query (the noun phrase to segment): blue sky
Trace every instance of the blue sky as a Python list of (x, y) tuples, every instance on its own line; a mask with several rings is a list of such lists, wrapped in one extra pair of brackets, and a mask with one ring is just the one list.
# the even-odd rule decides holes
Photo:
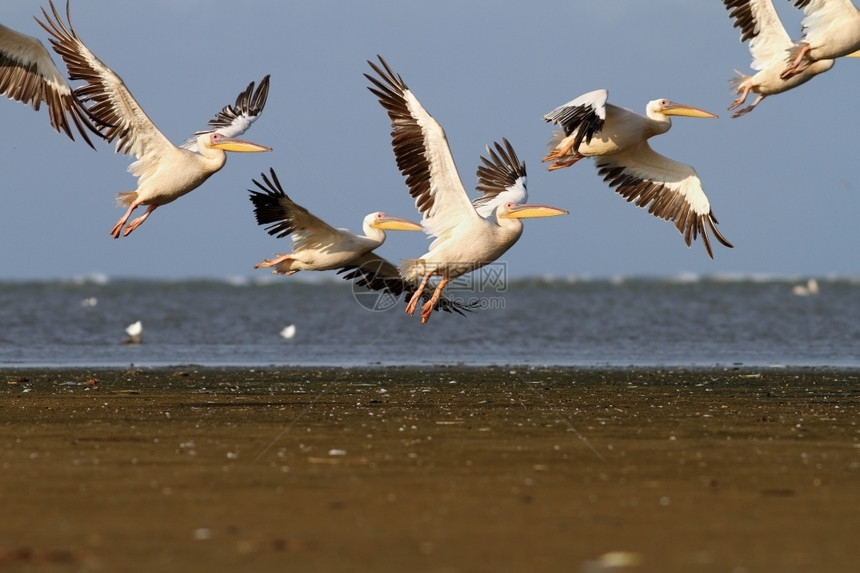
[[(473, 190), (478, 157), (489, 143), (507, 137), (528, 166), (530, 201), (569, 209), (569, 216), (527, 221), (523, 238), (504, 257), (511, 276), (676, 276), (682, 274), (859, 275), (860, 170), (856, 161), (860, 116), (855, 99), (860, 60), (848, 59), (802, 87), (767, 99), (751, 114), (735, 120), (725, 110), (733, 98), (728, 81), (735, 69), (749, 73), (750, 55), (718, 0), (442, 1), (430, 3), (248, 0), (241, 5), (219, 0), (119, 3), (102, 0), (72, 0), (72, 20), (82, 41), (123, 79), (155, 124), (175, 143), (181, 143), (250, 82), (272, 74), (270, 97), (263, 116), (244, 137), (274, 147), (273, 153), (230, 156), (224, 169), (195, 191), (158, 211), (129, 237), (113, 240), (107, 233), (123, 212), (113, 204), (114, 193), (135, 189), (135, 179), (125, 170), (133, 159), (114, 153), (111, 145), (97, 144), (98, 152), (51, 131), (46, 114), (5, 99), (1, 100), (0, 279), (63, 278), (103, 273), (111, 277), (157, 278), (262, 276), (252, 265), (289, 247), (288, 241), (271, 238), (255, 223), (247, 191), (252, 178), (272, 165), (292, 198), (335, 226), (359, 230), (364, 214), (378, 210), (417, 220), (417, 214), (392, 157), (387, 116), (366, 87), (367, 60), (381, 53), (446, 131), (466, 189)], [(668, 98), (720, 114), (717, 120), (675, 118), (671, 131), (650, 141), (656, 151), (696, 168), (724, 234), (737, 248), (728, 250), (715, 243), (715, 260), (709, 260), (699, 241), (688, 250), (672, 225), (628, 204), (601, 181), (591, 160), (549, 174), (541, 163), (551, 131), (540, 115), (578, 95), (607, 87), (610, 102), (642, 112), (649, 99)], [(0, 22), (46, 41), (46, 35), (32, 19), (42, 4), (29, 0), (5, 0), (0, 8)], [(429, 241), (418, 233), (392, 233), (380, 252), (392, 260), (422, 255)], [(799, 35), (801, 17), (788, 0), (775, 0), (791, 36)]]

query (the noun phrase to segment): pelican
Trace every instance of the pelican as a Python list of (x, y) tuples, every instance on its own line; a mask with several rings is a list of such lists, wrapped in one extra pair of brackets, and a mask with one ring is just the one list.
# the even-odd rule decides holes
[(654, 100), (647, 104), (645, 116), (607, 103), (608, 91), (601, 89), (584, 94), (544, 115), (543, 120), (560, 125), (563, 131), (556, 131), (549, 143), (550, 152), (542, 161), (555, 161), (548, 167), (550, 171), (570, 166), (584, 157), (595, 157), (598, 174), (622, 196), (639, 207), (647, 207), (650, 214), (665, 220), (673, 220), (688, 247), (700, 233), (709, 257), (713, 255), (707, 230), (711, 231), (722, 244), (729, 248), (733, 247), (715, 227), (718, 222), (713, 213), (698, 176), (692, 167), (669, 159), (653, 151), (647, 142), (651, 137), (667, 132), (671, 126), (671, 115), (714, 119), (718, 116), (708, 112), (664, 99)]
[(850, 0), (794, 0), (795, 7), (803, 9), (805, 16), (802, 22), (803, 33), (801, 39), (791, 51), (792, 60), (780, 76), (786, 80), (802, 72), (816, 61), (841, 57), (860, 57), (860, 19), (860, 12)]
[[(431, 297), (422, 305), (421, 322), (427, 323), (445, 287), (451, 280), (495, 261), (517, 242), (523, 231), (522, 218), (562, 215), (568, 212), (558, 208), (510, 201), (497, 205), (487, 217), (481, 216), (469, 199), (458, 173), (443, 129), (422, 106), (400, 77), (379, 57), (381, 68), (372, 62), (367, 62), (378, 76), (364, 75), (373, 85), (368, 87), (387, 111), (393, 129), (391, 136), (396, 161), (419, 211), (425, 231), (435, 238), (428, 252), (420, 258), (404, 261), (403, 269), (406, 280), (420, 279), (420, 284), (407, 305), (406, 313), (412, 315), (432, 275), (441, 277)], [(514, 192), (519, 185), (525, 190), (526, 182), (525, 163), (519, 161), (509, 143), (505, 140), (506, 154), (500, 144), (495, 145), (501, 156), (492, 155), (501, 165), (483, 159), (485, 176), (479, 184), (485, 188), (484, 193), (504, 197), (503, 192)]]
[[(138, 159), (127, 168), (139, 180), (136, 191), (117, 193), (116, 204), (129, 207), (110, 232), (112, 237), (126, 236), (143, 223), (157, 207), (171, 202), (195, 189), (223, 167), (226, 161), (226, 152), (269, 152), (272, 148), (234, 138), (248, 127), (261, 112), (268, 88), (268, 75), (261, 83), (259, 95), (243, 100), (241, 93), (239, 100), (260, 104), (259, 109), (251, 107), (230, 110), (236, 118), (228, 127), (216, 123), (215, 129), (202, 132), (196, 138), (196, 150), (174, 146), (158, 129), (135, 100), (120, 77), (96, 57), (78, 37), (72, 25), (67, 6), (68, 27), (63, 22), (52, 2), (49, 2), (54, 19), (42, 8), (42, 12), (48, 24), (40, 23), (52, 36), (51, 43), (66, 63), (72, 80), (86, 80), (87, 84), (76, 89), (75, 93), (87, 107), (89, 116), (102, 127), (102, 135), (109, 143), (116, 139), (116, 152), (134, 155)], [(132, 213), (139, 205), (148, 205), (143, 215), (129, 222)], [(210, 124), (223, 118), (221, 113)]]
[[(358, 235), (347, 230), (334, 228), (296, 203), (285, 193), (273, 168), (270, 168), (270, 176), (261, 172), (261, 181), (252, 180), (257, 189), (248, 190), (258, 225), (268, 225), (267, 232), (279, 238), (290, 236), (293, 249), (291, 254), (280, 254), (256, 264), (254, 268), (273, 268), (272, 274), (292, 275), (302, 270), (322, 271), (334, 270), (358, 286), (387, 293), (394, 297), (406, 293), (410, 296), (417, 292), (428, 300), (432, 293), (420, 293), (414, 283), (404, 280), (396, 266), (374, 252), (386, 239), (385, 230), (420, 231), (424, 228), (416, 223), (380, 212), (369, 213), (363, 220), (363, 235)], [(462, 314), (469, 306), (447, 300), (438, 301), (437, 310), (454, 311)]]
[(728, 109), (733, 110), (741, 106), (751, 92), (759, 95), (750, 105), (735, 112), (731, 117), (736, 118), (750, 112), (767, 96), (784, 92), (807, 82), (815, 76), (832, 68), (834, 64), (834, 59), (824, 59), (813, 62), (802, 71), (784, 81), (780, 76), (788, 61), (787, 53), (796, 46), (782, 24), (771, 0), (723, 0), (734, 22), (734, 27), (741, 28), (740, 42), (749, 41), (749, 48), (752, 58), (751, 68), (758, 71), (755, 75), (749, 76), (741, 73), (730, 81), (739, 97), (732, 102)]
[(274, 169), (270, 169), (271, 178), (261, 172), (262, 184), (254, 178), (253, 183), (260, 190), (249, 190), (258, 225), (268, 225), (267, 232), (280, 238), (291, 235), (293, 252), (289, 254), (281, 254), (257, 264), (254, 268), (273, 268), (273, 273), (291, 275), (303, 270), (323, 271), (341, 269), (348, 266), (352, 267), (381, 259), (373, 250), (381, 246), (386, 237), (384, 230), (422, 231), (422, 226), (416, 223), (379, 212), (368, 214), (363, 221), (363, 237), (347, 230), (332, 227), (290, 199), (283, 190)]
[(37, 112), (43, 102), (48, 108), (49, 118), (52, 128), (59, 133), (63, 132), (74, 141), (74, 135), (70, 127), (70, 122), (74, 124), (83, 139), (89, 146), (94, 147), (86, 131), (101, 135), (90, 122), (83, 107), (74, 95), (65, 77), (57, 68), (48, 51), (38, 39), (20, 33), (0, 24), (0, 93), (13, 100), (31, 105)]

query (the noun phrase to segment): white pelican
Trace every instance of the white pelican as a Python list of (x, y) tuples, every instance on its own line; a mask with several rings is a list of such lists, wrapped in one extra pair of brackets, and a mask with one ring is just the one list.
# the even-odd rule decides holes
[(74, 124), (84, 141), (94, 148), (86, 130), (100, 135), (90, 122), (83, 107), (74, 95), (65, 77), (54, 64), (50, 54), (40, 41), (35, 38), (17, 32), (0, 24), (0, 93), (13, 100), (30, 105), (38, 112), (43, 101), (47, 106), (51, 125), (58, 133), (62, 131), (74, 141), (74, 135), (70, 127), (70, 121)]
[[(101, 128), (104, 138), (109, 142), (117, 140), (115, 151), (133, 155), (138, 159), (129, 166), (129, 171), (138, 178), (138, 187), (135, 191), (118, 193), (116, 203), (129, 208), (111, 230), (112, 237), (126, 236), (143, 223), (158, 206), (169, 203), (193, 190), (222, 168), (226, 161), (226, 151), (241, 152), (271, 151), (271, 148), (226, 136), (217, 129), (203, 132), (196, 137), (197, 152), (175, 146), (158, 130), (129, 92), (121, 78), (96, 57), (79, 39), (73, 27), (67, 10), (68, 27), (63, 23), (52, 2), (53, 20), (43, 8), (43, 14), (48, 24), (42, 24), (52, 35), (51, 43), (66, 63), (72, 80), (86, 80), (87, 84), (76, 89), (75, 93), (87, 107), (89, 115)], [(235, 128), (241, 120), (246, 128), (262, 109), (235, 109), (236, 120), (230, 127)], [(133, 211), (140, 205), (148, 205), (144, 214), (126, 224)], [(231, 129), (234, 136), (245, 129)], [(266, 95), (262, 95), (259, 102), (264, 103)]]
[[(423, 304), (421, 315), (423, 324), (427, 322), (445, 287), (451, 280), (495, 261), (520, 239), (523, 229), (522, 218), (562, 215), (568, 212), (554, 207), (524, 204), (511, 201), (500, 204), (486, 217), (482, 217), (470, 201), (458, 173), (443, 129), (421, 105), (399, 76), (379, 57), (382, 68), (368, 61), (379, 78), (364, 74), (374, 86), (368, 88), (387, 111), (392, 125), (392, 143), (397, 164), (419, 211), (423, 216), (422, 224), (428, 234), (435, 237), (428, 252), (419, 259), (405, 261), (403, 267), (406, 280), (422, 280), (410, 300), (406, 312), (412, 315), (430, 278), (435, 275), (441, 277), (430, 299)], [(518, 186), (526, 187), (526, 165), (517, 159), (509, 143), (504, 141), (509, 153), (501, 153), (500, 165), (484, 160), (484, 166), (488, 171), (482, 181), (484, 192), (501, 196), (504, 191), (511, 192)]]
[(664, 99), (648, 102), (645, 116), (607, 103), (608, 90), (600, 89), (582, 95), (543, 116), (543, 120), (560, 125), (564, 131), (556, 131), (549, 143), (550, 152), (542, 161), (555, 161), (548, 167), (550, 171), (570, 166), (584, 157), (595, 157), (598, 174), (622, 196), (639, 207), (648, 207), (648, 212), (657, 217), (673, 221), (688, 246), (700, 233), (708, 255), (713, 258), (708, 229), (727, 247), (733, 247), (716, 228), (717, 221), (701, 185), (701, 181), (692, 167), (669, 159), (653, 151), (648, 142), (649, 138), (666, 132), (671, 128), (671, 115), (707, 118), (718, 117), (708, 112)]
[[(274, 169), (270, 169), (270, 177), (261, 172), (262, 182), (251, 180), (258, 189), (249, 191), (258, 225), (268, 225), (267, 232), (279, 238), (290, 236), (293, 249), (291, 254), (281, 254), (257, 264), (254, 268), (273, 268), (273, 273), (291, 275), (303, 270), (323, 271), (334, 270), (358, 286), (387, 293), (396, 298), (405, 292), (411, 296), (418, 291), (416, 283), (404, 280), (396, 266), (374, 252), (386, 239), (385, 230), (420, 231), (424, 228), (416, 223), (379, 212), (368, 214), (363, 221), (363, 237), (344, 229), (334, 228), (291, 200), (282, 188)], [(438, 310), (453, 311), (462, 314), (469, 306), (445, 300), (436, 305)], [(432, 293), (424, 292), (423, 296), (428, 300)]]
[(792, 59), (781, 75), (782, 79), (787, 79), (803, 71), (815, 61), (843, 57), (860, 57), (860, 19), (860, 12), (850, 0), (794, 0), (795, 7), (803, 9), (805, 14), (802, 24), (803, 32), (800, 40), (790, 53)]
[(422, 231), (421, 225), (407, 220), (376, 212), (367, 215), (363, 221), (364, 236), (358, 235), (347, 230), (334, 228), (312, 214), (308, 210), (292, 201), (283, 190), (274, 169), (270, 169), (271, 179), (264, 173), (260, 173), (263, 183), (251, 180), (260, 190), (249, 190), (258, 225), (269, 225), (266, 229), (269, 234), (281, 238), (289, 235), (292, 240), (293, 253), (280, 255), (257, 264), (254, 268), (273, 268), (273, 273), (291, 275), (303, 270), (325, 271), (357, 266), (381, 258), (372, 250), (381, 246), (386, 237), (384, 230)]
[(785, 80), (780, 77), (783, 70), (789, 62), (788, 55), (789, 51), (796, 46), (782, 24), (771, 0), (723, 0), (734, 22), (733, 26), (741, 29), (740, 42), (749, 41), (749, 48), (752, 58), (751, 68), (758, 71), (755, 75), (749, 76), (738, 72), (739, 76), (730, 80), (739, 97), (727, 108), (732, 111), (742, 105), (750, 93), (760, 94), (751, 104), (737, 111), (731, 117), (737, 118), (751, 111), (767, 96), (784, 92), (807, 82), (815, 76), (832, 68), (834, 64), (834, 59), (823, 59), (812, 63), (802, 71)]

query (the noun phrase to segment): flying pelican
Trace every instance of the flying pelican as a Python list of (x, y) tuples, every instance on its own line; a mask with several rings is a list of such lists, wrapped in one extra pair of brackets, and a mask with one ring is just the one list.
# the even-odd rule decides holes
[(805, 16), (802, 22), (803, 33), (801, 39), (791, 51), (792, 60), (782, 73), (781, 78), (787, 79), (803, 71), (815, 61), (840, 57), (860, 57), (860, 19), (860, 12), (850, 0), (795, 0), (794, 5), (804, 10)]
[(645, 116), (607, 103), (608, 90), (602, 89), (584, 94), (544, 115), (543, 119), (561, 126), (564, 131), (556, 131), (549, 143), (550, 152), (542, 161), (555, 161), (548, 167), (550, 171), (570, 166), (584, 157), (595, 157), (598, 174), (622, 196), (639, 207), (648, 207), (649, 213), (665, 220), (673, 220), (688, 247), (700, 233), (709, 256), (713, 258), (708, 228), (725, 247), (733, 248), (716, 227), (717, 221), (693, 167), (669, 159), (653, 151), (648, 142), (649, 138), (664, 133), (671, 128), (671, 115), (707, 118), (718, 117), (708, 112), (664, 99), (649, 101)]
[(829, 70), (834, 64), (834, 59), (824, 59), (813, 62), (802, 71), (784, 81), (780, 76), (785, 66), (789, 61), (787, 55), (796, 45), (791, 39), (781, 22), (771, 0), (723, 0), (734, 22), (733, 26), (741, 29), (740, 42), (749, 41), (749, 49), (753, 59), (750, 67), (758, 72), (751, 77), (741, 73), (730, 81), (739, 97), (732, 102), (728, 109), (733, 110), (742, 105), (751, 92), (759, 95), (750, 105), (736, 111), (731, 117), (736, 118), (750, 112), (767, 96), (784, 92), (807, 82), (816, 75)]
[[(470, 201), (458, 173), (443, 129), (422, 106), (398, 75), (379, 57), (381, 68), (372, 62), (367, 62), (379, 77), (364, 74), (373, 85), (368, 87), (387, 111), (393, 129), (391, 136), (396, 161), (419, 211), (423, 215), (422, 223), (427, 233), (435, 238), (428, 252), (420, 258), (405, 261), (403, 268), (406, 280), (422, 280), (408, 303), (406, 313), (413, 315), (420, 298), (431, 277), (435, 275), (441, 277), (430, 299), (423, 304), (421, 313), (422, 323), (427, 322), (445, 287), (451, 280), (495, 261), (517, 242), (523, 231), (522, 218), (562, 215), (568, 212), (554, 207), (513, 202), (500, 203), (488, 216), (482, 217)], [(519, 161), (509, 143), (505, 139), (506, 154), (500, 144), (495, 145), (501, 156), (492, 155), (501, 165), (484, 160), (485, 178), (478, 184), (485, 187), (484, 193), (501, 196), (505, 192), (515, 192), (517, 186), (526, 187), (525, 163)]]
[(348, 266), (356, 266), (381, 258), (372, 250), (381, 246), (386, 237), (384, 230), (422, 231), (421, 225), (407, 220), (376, 212), (367, 215), (363, 221), (364, 236), (358, 235), (345, 229), (336, 229), (312, 214), (308, 210), (292, 201), (283, 190), (274, 169), (270, 169), (271, 180), (265, 173), (261, 173), (262, 182), (251, 180), (259, 190), (249, 190), (258, 225), (268, 225), (267, 232), (280, 238), (291, 235), (293, 252), (289, 254), (281, 254), (257, 264), (254, 268), (273, 268), (273, 273), (291, 275), (303, 270), (319, 271), (341, 269)]
[(83, 107), (73, 94), (67, 80), (54, 63), (49, 52), (38, 39), (17, 32), (0, 24), (0, 93), (13, 100), (31, 105), (37, 112), (43, 102), (48, 106), (50, 124), (58, 133), (62, 131), (74, 141), (74, 135), (70, 127), (70, 121), (74, 124), (83, 139), (90, 147), (94, 147), (88, 135), (87, 130), (100, 135), (90, 122)]
[[(281, 254), (257, 264), (254, 268), (273, 268), (273, 273), (291, 275), (303, 270), (323, 271), (334, 270), (358, 286), (387, 293), (396, 298), (405, 292), (411, 296), (417, 291), (417, 284), (404, 280), (396, 266), (374, 252), (386, 240), (385, 230), (420, 231), (424, 228), (416, 223), (379, 212), (368, 214), (363, 221), (363, 237), (344, 229), (334, 228), (291, 200), (284, 191), (273, 168), (269, 168), (271, 177), (261, 172), (262, 182), (251, 180), (258, 190), (248, 190), (258, 225), (268, 225), (267, 232), (279, 238), (291, 236), (293, 251), (289, 254)], [(437, 310), (454, 311), (461, 314), (469, 307), (446, 299), (437, 304)], [(423, 296), (428, 300), (432, 294), (424, 292)]]
[[(136, 191), (117, 193), (116, 204), (129, 207), (110, 232), (113, 237), (126, 236), (143, 223), (157, 207), (169, 203), (195, 189), (225, 165), (227, 152), (254, 152), (271, 151), (271, 148), (234, 138), (252, 123), (263, 109), (251, 106), (232, 110), (235, 117), (228, 127), (216, 123), (216, 129), (205, 131), (196, 137), (196, 151), (175, 146), (157, 128), (134, 99), (121, 78), (96, 57), (78, 37), (72, 25), (67, 7), (68, 27), (64, 24), (52, 2), (49, 2), (54, 19), (42, 8), (42, 12), (48, 24), (39, 23), (52, 35), (51, 44), (66, 63), (72, 80), (86, 80), (87, 84), (76, 89), (75, 93), (87, 107), (90, 117), (102, 126), (103, 137), (109, 142), (117, 139), (116, 152), (134, 155), (138, 159), (127, 168), (139, 180)], [(260, 84), (260, 93), (242, 100), (264, 105), (268, 88), (268, 75)], [(148, 205), (143, 215), (126, 224), (133, 211), (140, 205)], [(210, 124), (222, 118), (223, 111)], [(233, 136), (223, 135), (226, 128)]]

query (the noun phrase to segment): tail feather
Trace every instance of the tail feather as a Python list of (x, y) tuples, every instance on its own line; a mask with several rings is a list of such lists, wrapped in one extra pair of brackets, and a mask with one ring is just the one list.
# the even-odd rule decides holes
[(129, 206), (136, 201), (138, 194), (135, 190), (131, 192), (123, 192), (117, 193), (115, 201), (115, 205), (120, 206)]
[(729, 82), (732, 87), (730, 91), (737, 91), (741, 84), (742, 84), (752, 76), (743, 73), (737, 70), (733, 70), (739, 75), (733, 77), (729, 79)]

